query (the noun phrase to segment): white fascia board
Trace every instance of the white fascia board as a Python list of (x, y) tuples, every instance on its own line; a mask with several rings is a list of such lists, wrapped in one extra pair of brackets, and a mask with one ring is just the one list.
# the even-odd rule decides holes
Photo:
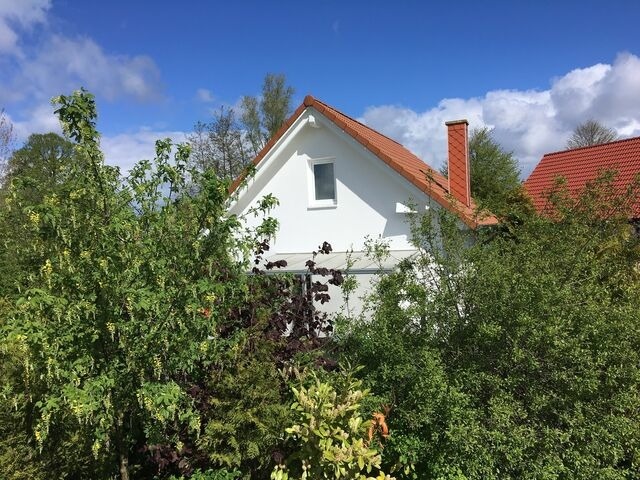
[(229, 212), (233, 214), (240, 214), (243, 208), (238, 206), (243, 205), (243, 201), (247, 195), (251, 196), (252, 187), (278, 155), (281, 152), (290, 144), (292, 140), (308, 123), (308, 119), (310, 107), (307, 107), (287, 130), (278, 140), (274, 146), (270, 149), (257, 165), (254, 176), (248, 180), (248, 182), (237, 195), (237, 199), (230, 205)]

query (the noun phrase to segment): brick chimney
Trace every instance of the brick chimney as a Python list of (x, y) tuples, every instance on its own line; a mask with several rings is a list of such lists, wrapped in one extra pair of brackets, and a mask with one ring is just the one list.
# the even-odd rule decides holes
[(471, 193), (470, 192), (470, 171), (468, 145), (468, 120), (462, 120), (450, 121), (445, 123), (448, 130), (448, 170), (449, 192), (457, 201), (466, 206), (470, 206)]

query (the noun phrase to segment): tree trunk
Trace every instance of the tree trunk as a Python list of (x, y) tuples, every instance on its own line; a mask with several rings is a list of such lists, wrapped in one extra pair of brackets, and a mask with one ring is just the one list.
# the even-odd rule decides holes
[(129, 473), (128, 450), (126, 442), (126, 436), (124, 433), (124, 426), (125, 422), (124, 415), (121, 411), (118, 415), (116, 423), (116, 447), (118, 452), (119, 468), (120, 476), (121, 480), (129, 480)]
[(119, 454), (119, 462), (120, 468), (119, 466), (121, 480), (129, 480), (128, 463), (128, 458), (127, 454), (123, 449)]

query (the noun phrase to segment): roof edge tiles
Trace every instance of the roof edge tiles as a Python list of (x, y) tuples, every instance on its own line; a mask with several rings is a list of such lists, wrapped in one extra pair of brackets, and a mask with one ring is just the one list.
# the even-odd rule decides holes
[(585, 150), (597, 149), (626, 142), (630, 142), (637, 141), (640, 137), (630, 137), (616, 140), (609, 142), (593, 145), (583, 146), (565, 150), (560, 150), (552, 152), (545, 153), (542, 157), (565, 153), (574, 152)]
[[(396, 141), (382, 134), (308, 94), (301, 104), (267, 143), (253, 160), (252, 164), (255, 168), (307, 108), (313, 108), (328, 119), (347, 134), (417, 188), (431, 197), (444, 208), (455, 214), (469, 227), (473, 229), (482, 226), (494, 225), (498, 223), (497, 218), (486, 212), (481, 212), (472, 199), (469, 206), (463, 205), (451, 196), (446, 186), (448, 183), (446, 178)], [(247, 169), (230, 185), (230, 192), (234, 192), (246, 177)], [(423, 177), (418, 176), (416, 172), (424, 173)]]
[[(640, 175), (640, 137), (632, 137), (602, 144), (548, 153), (544, 155), (524, 183), (524, 187), (531, 198), (536, 209), (540, 212), (544, 213), (548, 207), (547, 202), (548, 193), (554, 188), (555, 182), (558, 177), (563, 177), (566, 181), (565, 186), (571, 195), (578, 195), (604, 171), (617, 171), (616, 177), (611, 181), (616, 192), (623, 194), (632, 183), (635, 177)], [(636, 198), (630, 206), (630, 219), (640, 219), (640, 198)]]

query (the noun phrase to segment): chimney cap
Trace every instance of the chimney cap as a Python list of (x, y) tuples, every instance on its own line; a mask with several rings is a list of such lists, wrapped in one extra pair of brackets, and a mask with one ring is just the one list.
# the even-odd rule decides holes
[(469, 125), (469, 124), (468, 120), (464, 119), (459, 119), (461, 120), (456, 120), (444, 122), (446, 126), (451, 126), (459, 124), (464, 124)]

